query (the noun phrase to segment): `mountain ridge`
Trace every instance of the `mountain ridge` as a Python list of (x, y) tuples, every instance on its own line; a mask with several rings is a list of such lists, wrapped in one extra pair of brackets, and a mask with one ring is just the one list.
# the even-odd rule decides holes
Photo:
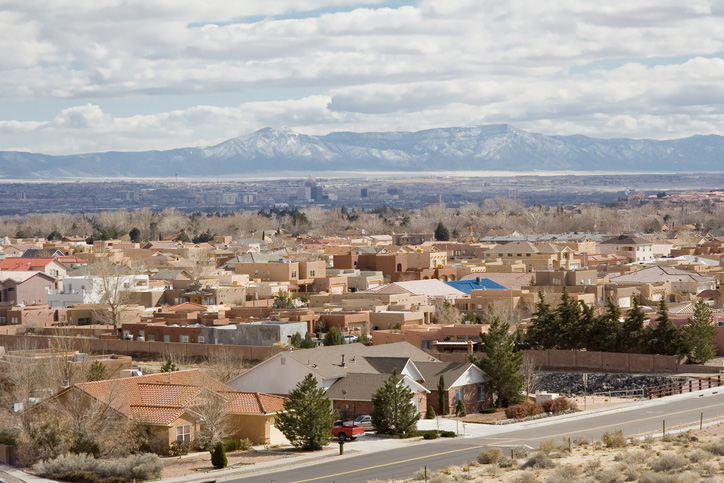
[(0, 151), (0, 177), (18, 179), (41, 179), (77, 177), (156, 177), (185, 176), (206, 177), (287, 171), (520, 171), (603, 171), (622, 172), (677, 171), (718, 172), (724, 170), (724, 137), (712, 134), (667, 140), (617, 138), (599, 139), (578, 134), (563, 136), (528, 132), (507, 124), (438, 128), (412, 132), (334, 132), (319, 136), (298, 133), (286, 127), (277, 129), (269, 127), (210, 146), (134, 152), (113, 151), (59, 156), (13, 151)]

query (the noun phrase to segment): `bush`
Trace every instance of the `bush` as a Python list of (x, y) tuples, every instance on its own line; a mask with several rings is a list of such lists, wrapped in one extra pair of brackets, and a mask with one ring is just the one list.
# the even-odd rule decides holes
[(35, 473), (41, 476), (58, 480), (86, 483), (95, 483), (102, 479), (109, 480), (121, 480), (125, 481), (158, 479), (161, 475), (162, 463), (156, 455), (148, 454), (132, 455), (126, 458), (111, 460), (97, 460), (88, 454), (76, 454), (68, 453), (51, 460), (37, 462), (32, 468)]
[(440, 431), (440, 437), (447, 438), (453, 438), (457, 436), (457, 434), (453, 431)]
[(663, 454), (650, 465), (651, 469), (657, 472), (665, 472), (675, 470), (679, 470), (687, 466), (688, 462), (687, 458), (678, 454), (669, 453), (667, 454)]
[(570, 407), (570, 402), (567, 398), (563, 397), (558, 397), (558, 398), (542, 402), (542, 405), (545, 412), (552, 413), (556, 414), (568, 410)]
[(514, 480), (514, 483), (537, 483), (538, 481), (536, 474), (531, 472), (523, 472), (525, 473), (521, 473), (519, 477)]
[(439, 436), (437, 432), (438, 431), (433, 430), (431, 431), (422, 431), (422, 433), (423, 439), (428, 440), (437, 439)]
[(477, 458), (477, 461), (482, 464), (489, 464), (498, 463), (503, 457), (503, 451), (499, 448), (493, 448), (481, 451)]
[(239, 450), (246, 451), (252, 448), (253, 444), (249, 439), (242, 439), (244, 440), (230, 438), (223, 440), (223, 442), (226, 452), (241, 451)]
[(555, 464), (549, 455), (540, 452), (536, 453), (525, 462), (522, 467), (525, 468), (534, 468), (545, 469), (554, 468)]
[(182, 442), (174, 441), (171, 445), (169, 451), (169, 456), (179, 456), (188, 454), (191, 448), (191, 444), (188, 442)]
[(211, 461), (212, 465), (216, 468), (224, 468), (228, 465), (228, 461), (226, 455), (226, 453), (223, 442), (217, 442), (214, 447), (213, 451), (211, 451)]
[(724, 456), (724, 441), (719, 441), (715, 442), (711, 442), (703, 445), (702, 449), (714, 455), (719, 456)]
[(0, 429), (0, 444), (11, 445), (16, 445), (19, 432), (15, 429), (3, 428), (5, 429)]
[(614, 448), (620, 448), (626, 446), (626, 439), (623, 434), (622, 430), (618, 430), (613, 433), (605, 432), (602, 437), (602, 441), (607, 447)]
[(493, 407), (488, 407), (490, 408), (481, 408), (479, 412), (483, 414), (492, 414), (497, 412), (497, 408)]
[(557, 483), (570, 482), (575, 482), (580, 481), (580, 470), (576, 467), (572, 465), (564, 465), (557, 468), (552, 476), (548, 481)]
[(528, 402), (522, 404), (510, 406), (505, 409), (505, 414), (508, 419), (519, 419), (534, 415), (542, 414), (544, 412), (543, 405), (534, 403)]
[(463, 400), (459, 399), (456, 404), (456, 416), (459, 417), (463, 417), (467, 415), (467, 412), (466, 407)]
[(426, 415), (426, 419), (433, 419), (436, 417), (436, 413), (433, 407), (431, 405), (427, 410)]

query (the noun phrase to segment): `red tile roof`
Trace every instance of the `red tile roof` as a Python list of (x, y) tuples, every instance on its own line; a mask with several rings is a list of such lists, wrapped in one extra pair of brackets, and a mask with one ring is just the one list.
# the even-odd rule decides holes
[(229, 411), (232, 413), (260, 413), (267, 414), (280, 412), (284, 410), (283, 403), (287, 399), (283, 397), (262, 393), (243, 392), (230, 394), (230, 404)]
[(29, 271), (41, 269), (45, 267), (50, 263), (54, 261), (54, 258), (30, 258), (10, 257), (0, 261), (0, 270), (17, 271)]

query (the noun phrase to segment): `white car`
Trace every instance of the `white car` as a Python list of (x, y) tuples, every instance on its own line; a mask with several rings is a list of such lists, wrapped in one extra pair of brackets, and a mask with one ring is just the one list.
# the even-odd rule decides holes
[(347, 421), (343, 424), (346, 426), (361, 426), (365, 428), (365, 430), (374, 430), (371, 419), (371, 415), (359, 415), (352, 421)]
[(344, 336), (345, 343), (352, 343), (357, 342), (357, 337), (352, 335), (344, 335), (343, 338)]

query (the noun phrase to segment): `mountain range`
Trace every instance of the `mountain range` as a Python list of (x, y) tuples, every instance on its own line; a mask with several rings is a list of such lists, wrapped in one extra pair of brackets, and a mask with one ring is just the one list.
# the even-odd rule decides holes
[(724, 172), (724, 137), (716, 135), (700, 135), (673, 140), (599, 139), (581, 135), (553, 136), (529, 132), (504, 124), (483, 126), (440, 128), (414, 132), (335, 132), (321, 136), (300, 134), (286, 128), (279, 129), (267, 128), (208, 147), (179, 148), (165, 151), (111, 152), (56, 156), (12, 151), (0, 151), (0, 177), (14, 179), (46, 179), (92, 177), (196, 177), (241, 176), (252, 173), (282, 175), (287, 172), (440, 171), (580, 171), (643, 172)]

